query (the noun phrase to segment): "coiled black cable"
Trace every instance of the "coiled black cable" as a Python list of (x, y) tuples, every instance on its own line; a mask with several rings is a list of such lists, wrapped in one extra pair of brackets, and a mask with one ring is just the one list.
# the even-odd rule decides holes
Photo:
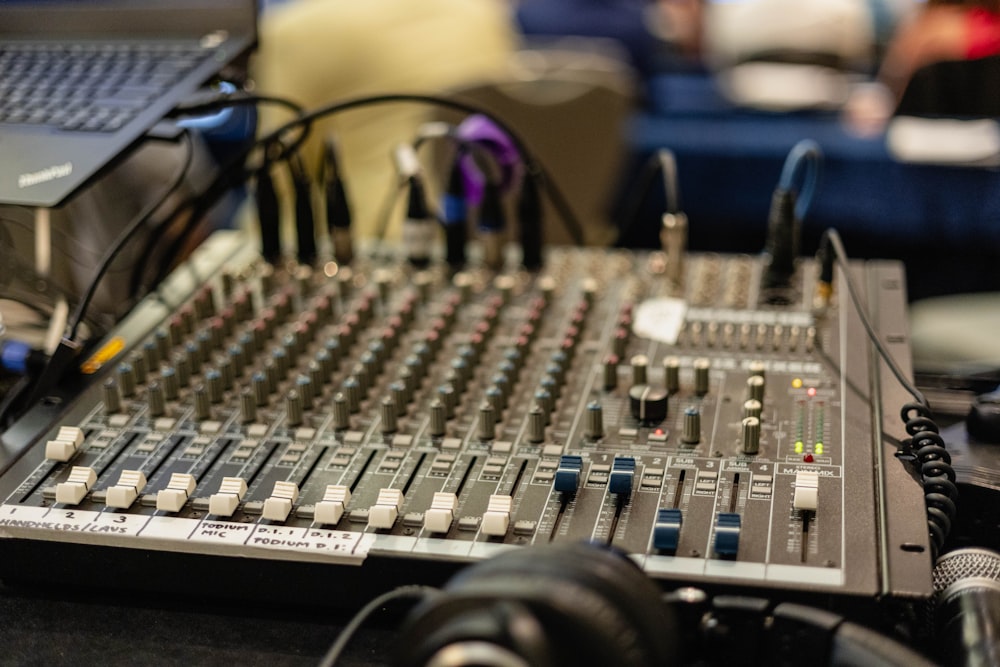
[(903, 443), (913, 454), (919, 463), (924, 492), (929, 534), (934, 558), (940, 554), (957, 514), (958, 491), (955, 472), (951, 464), (951, 457), (935, 423), (930, 417), (930, 410), (921, 403), (912, 402), (904, 405), (900, 412), (910, 439)]
[(833, 263), (838, 264), (843, 271), (850, 298), (871, 342), (898, 382), (916, 400), (903, 405), (900, 415), (910, 438), (901, 444), (904, 452), (912, 454), (919, 463), (933, 559), (939, 555), (947, 538), (957, 513), (958, 488), (955, 483), (956, 475), (951, 465), (951, 459), (937, 425), (931, 418), (931, 410), (925, 397), (905, 375), (879, 338), (868, 316), (850, 274), (847, 254), (837, 231), (829, 228), (823, 235), (819, 254), (822, 280), (831, 280)]

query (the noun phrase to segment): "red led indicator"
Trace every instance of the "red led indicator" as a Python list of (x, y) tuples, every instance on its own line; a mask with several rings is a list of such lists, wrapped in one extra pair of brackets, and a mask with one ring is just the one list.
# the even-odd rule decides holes
[(661, 428), (657, 428), (654, 432), (656, 436), (661, 436), (664, 434), (664, 430)]
[(803, 457), (803, 461), (807, 463), (811, 463), (814, 462), (814, 458), (812, 454), (810, 453), (806, 453)]
[(809, 387), (807, 390), (807, 395), (810, 397), (815, 397), (817, 393), (817, 391), (815, 387)]

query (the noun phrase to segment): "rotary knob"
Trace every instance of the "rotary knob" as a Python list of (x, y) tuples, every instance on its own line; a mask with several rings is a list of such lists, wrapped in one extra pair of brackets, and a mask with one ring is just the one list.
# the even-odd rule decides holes
[(631, 414), (640, 422), (646, 424), (656, 424), (661, 422), (666, 418), (668, 409), (668, 394), (666, 390), (648, 385), (634, 385), (629, 391)]
[(743, 419), (741, 423), (742, 435), (742, 452), (745, 454), (757, 454), (759, 451), (761, 430), (760, 420), (754, 417), (748, 417)]

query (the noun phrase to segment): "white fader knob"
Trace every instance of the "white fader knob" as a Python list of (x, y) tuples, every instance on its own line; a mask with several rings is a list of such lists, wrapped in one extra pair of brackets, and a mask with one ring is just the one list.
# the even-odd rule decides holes
[(218, 492), (209, 497), (209, 513), (213, 515), (227, 517), (232, 516), (247, 491), (247, 486), (246, 481), (241, 478), (235, 477), (225, 477), (221, 483)]
[(64, 462), (69, 461), (83, 443), (84, 439), (83, 431), (79, 427), (71, 426), (63, 426), (59, 430), (55, 438), (46, 442), (45, 455), (47, 459)]
[(426, 512), (424, 518), (424, 528), (430, 532), (435, 533), (447, 533), (454, 518), (454, 514), (457, 509), (458, 501), (456, 494), (444, 492), (435, 492), (430, 507)]
[(91, 467), (74, 466), (71, 471), (66, 481), (56, 485), (56, 502), (69, 505), (78, 505), (97, 481), (96, 473)]
[(490, 496), (486, 512), (484, 513), (481, 527), (484, 534), (495, 537), (501, 537), (506, 535), (510, 522), (510, 516), (512, 508), (512, 497), (508, 495), (495, 494)]
[(403, 503), (403, 494), (399, 489), (384, 488), (380, 490), (375, 505), (370, 508), (369, 513), (368, 524), (375, 528), (388, 529), (392, 527), (396, 520)]
[(818, 486), (819, 474), (815, 471), (797, 471), (794, 486), (794, 498), (793, 503), (795, 509), (806, 511), (816, 511), (818, 506)]
[(116, 485), (106, 489), (106, 504), (110, 507), (125, 509), (131, 506), (145, 487), (147, 481), (145, 475), (141, 471), (129, 470), (123, 470)]
[(186, 473), (173, 473), (166, 487), (157, 492), (156, 505), (158, 510), (169, 512), (179, 512), (196, 488), (196, 481), (193, 475)]
[(271, 496), (264, 501), (262, 513), (263, 518), (273, 521), (285, 521), (290, 514), (293, 504), (298, 501), (299, 490), (296, 483), (285, 481), (276, 481)]
[(346, 506), (351, 497), (351, 493), (348, 487), (343, 485), (328, 485), (322, 501), (316, 503), (314, 511), (314, 521), (319, 524), (330, 525), (335, 525), (339, 522), (345, 511)]

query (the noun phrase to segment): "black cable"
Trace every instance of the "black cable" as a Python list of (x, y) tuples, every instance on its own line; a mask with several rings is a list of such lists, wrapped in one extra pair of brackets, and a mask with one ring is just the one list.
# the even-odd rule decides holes
[[(238, 150), (203, 191), (177, 207), (173, 216), (202, 200), (213, 202), (233, 184), (245, 181), (259, 167), (247, 167), (246, 162), (255, 149), (275, 145), (280, 146), (279, 154), (271, 156), (271, 160), (280, 160), (292, 154), (304, 142), (309, 129), (314, 121), (322, 117), (370, 105), (407, 102), (435, 105), (471, 114), (481, 114), (487, 116), (509, 135), (525, 161), (527, 177), (533, 178), (541, 190), (546, 192), (564, 223), (571, 237), (577, 245), (582, 245), (584, 240), (582, 228), (558, 187), (545, 178), (546, 170), (526, 149), (523, 141), (500, 120), (490, 113), (475, 106), (449, 99), (430, 95), (408, 94), (387, 94), (353, 99), (328, 105), (303, 114), (266, 135), (250, 141)], [(290, 130), (305, 129), (295, 141), (287, 145), (282, 142), (282, 136)], [(390, 210), (404, 183), (400, 183), (391, 188), (386, 208)], [(189, 220), (179, 239), (185, 238), (197, 221)], [(157, 282), (166, 275), (162, 272), (157, 277)], [(202, 205), (200, 210), (207, 210), (208, 205)], [(220, 98), (219, 107), (225, 106)]]
[(351, 263), (354, 253), (351, 234), (352, 218), (350, 202), (344, 180), (342, 176), (334, 140), (329, 136), (324, 142), (319, 178), (323, 197), (323, 202), (326, 215), (327, 231), (334, 258), (341, 264)]
[(626, 199), (619, 227), (619, 239), (626, 239), (638, 221), (642, 206), (649, 197), (656, 175), (661, 173), (665, 199), (666, 213), (680, 213), (680, 198), (676, 162), (673, 152), (668, 149), (661, 148), (647, 158), (642, 165), (639, 175), (625, 195)]
[[(47, 298), (66, 299), (66, 295), (60, 292), (55, 296), (33, 292), (22, 288), (12, 287), (8, 290), (0, 291), (0, 310), (4, 302), (15, 303), (29, 310), (40, 319), (30, 325), (45, 328), (45, 322), (51, 320), (56, 311), (56, 305), (45, 300), (39, 300), (39, 295)], [(99, 322), (93, 318), (84, 317), (83, 323), (87, 328), (87, 332), (99, 331)]]
[(902, 387), (915, 398), (915, 402), (905, 404), (900, 411), (909, 439), (900, 445), (913, 454), (919, 463), (924, 495), (929, 535), (933, 560), (940, 554), (956, 517), (958, 493), (955, 472), (951, 465), (951, 459), (937, 425), (931, 418), (930, 406), (922, 393), (905, 375), (881, 341), (869, 319), (850, 273), (846, 251), (836, 230), (828, 229), (824, 233), (821, 243), (821, 280), (831, 277), (830, 256), (839, 265), (844, 276), (851, 301), (872, 344)]
[(881, 341), (868, 316), (849, 271), (849, 261), (838, 232), (833, 229), (827, 229), (824, 233), (823, 238), (828, 240), (836, 262), (841, 268), (844, 275), (850, 297), (869, 338), (899, 383), (917, 402), (926, 407), (930, 407), (922, 393), (904, 374)]
[[(529, 152), (525, 143), (508, 125), (489, 112), (476, 106), (448, 98), (431, 95), (399, 93), (367, 96), (334, 103), (311, 110), (257, 140), (258, 145), (267, 145), (274, 142), (281, 142), (284, 134), (301, 126), (310, 124), (319, 119), (362, 107), (401, 103), (412, 103), (436, 106), (470, 114), (480, 114), (486, 116), (508, 135), (522, 157), (528, 176), (536, 180), (541, 190), (546, 191), (575, 245), (583, 245), (584, 239), (582, 227), (557, 185), (548, 178), (548, 172), (540, 162)], [(286, 147), (278, 159), (286, 158), (289, 153)]]
[(371, 600), (353, 616), (330, 647), (319, 664), (319, 667), (333, 667), (337, 663), (348, 644), (363, 624), (379, 608), (392, 601), (411, 598), (420, 603), (433, 595), (441, 594), (439, 590), (433, 587), (417, 585), (408, 585), (395, 588)]
[[(280, 106), (291, 112), (297, 117), (301, 117), (306, 109), (293, 100), (277, 96), (254, 94), (241, 91), (235, 92), (205, 93), (206, 99), (200, 101), (196, 95), (193, 102), (184, 102), (177, 106), (170, 112), (169, 117), (200, 115), (204, 115), (217, 111), (239, 106), (252, 106), (256, 107), (262, 104)], [(297, 152), (311, 133), (312, 123), (306, 123), (301, 126), (299, 135), (288, 145), (281, 143), (281, 159), (286, 159)]]
[[(178, 204), (165, 219), (174, 219), (190, 208), (191, 212), (183, 227), (163, 255), (167, 258), (176, 256), (188, 238), (202, 222), (202, 218), (218, 201), (221, 196), (231, 188), (247, 180), (251, 172), (243, 167), (246, 159), (257, 145), (256, 139), (251, 139), (245, 143), (223, 167), (218, 170), (216, 176), (203, 191)], [(158, 271), (150, 283), (157, 286), (166, 276), (173, 266), (167, 262), (161, 262)], [(133, 288), (138, 294), (138, 285), (133, 281)]]
[(523, 265), (529, 270), (537, 270), (541, 268), (543, 263), (542, 254), (543, 234), (542, 236), (543, 212), (537, 186), (534, 180), (527, 178), (522, 178), (521, 193), (517, 208), (521, 243)]
[(137, 232), (147, 224), (150, 218), (182, 185), (190, 167), (193, 157), (193, 143), (188, 132), (185, 128), (180, 135), (186, 150), (182, 164), (168, 186), (159, 197), (153, 200), (136, 215), (107, 249), (85, 292), (77, 304), (68, 321), (65, 335), (36, 379), (27, 398), (27, 405), (33, 404), (52, 388), (60, 379), (72, 363), (83, 346), (76, 338), (89, 306), (105, 274), (121, 251)]
[(957, 514), (958, 489), (955, 472), (951, 464), (951, 459), (937, 425), (930, 417), (930, 409), (921, 403), (907, 403), (900, 411), (907, 433), (912, 437), (904, 444), (919, 461), (925, 499), (925, 506), (933, 560), (941, 553)]
[(223, 92), (217, 93), (205, 93), (205, 99), (198, 99), (197, 93), (192, 101), (183, 102), (175, 107), (167, 116), (174, 117), (185, 115), (204, 115), (217, 111), (238, 106), (257, 106), (261, 104), (270, 104), (283, 107), (297, 115), (304, 113), (305, 109), (295, 101), (282, 97), (241, 92), (227, 93)]
[(263, 165), (257, 170), (254, 192), (261, 246), (260, 252), (265, 261), (273, 265), (279, 265), (283, 258), (281, 241), (280, 214), (280, 206), (271, 171), (272, 163), (266, 160)]
[(498, 161), (496, 156), (479, 140), (463, 138), (457, 135), (456, 128), (451, 127), (449, 133), (435, 136), (422, 135), (417, 137), (413, 144), (413, 148), (416, 152), (431, 139), (446, 139), (453, 143), (459, 154), (455, 159), (456, 160), (465, 155), (470, 156), (483, 175), (484, 180), (496, 184), (499, 188), (503, 177), (502, 173), (503, 167)]
[(441, 215), (446, 241), (446, 261), (453, 270), (459, 270), (465, 265), (466, 259), (467, 227), (468, 221), (467, 217), (466, 192), (463, 173), (461, 167), (461, 160), (465, 153), (461, 148), (457, 148), (450, 167), (446, 186), (442, 196)]
[[(177, 257), (190, 237), (203, 221), (203, 218), (214, 203), (202, 197), (197, 200), (188, 200), (165, 216), (156, 229), (152, 230), (141, 257), (150, 257), (155, 247), (163, 243), (163, 234), (165, 227), (181, 216), (186, 210), (190, 209), (187, 219), (166, 248), (161, 253), (154, 276), (149, 285), (158, 286), (174, 266), (173, 258)], [(129, 292), (131, 298), (134, 299), (143, 292), (142, 278), (144, 272), (149, 266), (139, 262), (133, 269), (130, 279)]]
[(98, 266), (87, 289), (77, 304), (69, 321), (67, 337), (71, 340), (75, 340), (79, 326), (105, 274), (124, 247), (138, 231), (142, 229), (152, 215), (181, 187), (193, 161), (194, 149), (192, 140), (188, 131), (183, 129), (180, 136), (185, 148), (185, 152), (181, 166), (176, 172), (169, 185), (160, 196), (153, 200), (135, 216), (108, 248)]
[[(800, 251), (802, 222), (809, 211), (818, 183), (822, 166), (823, 154), (818, 144), (810, 139), (804, 139), (795, 144), (786, 158), (778, 184), (773, 193), (768, 213), (766, 242), (764, 253), (766, 261), (761, 280), (762, 288), (769, 293), (769, 302), (780, 303), (788, 298), (785, 293), (791, 285)], [(802, 184), (796, 187), (801, 175)]]
[[(190, 217), (162, 256), (164, 259), (151, 284), (160, 284), (173, 264), (169, 260), (177, 254), (202, 221), (201, 217), (208, 212), (221, 195), (219, 184), (223, 184), (222, 191), (228, 190), (229, 175), (238, 167), (243, 165), (249, 155), (258, 145), (257, 140), (250, 140), (234, 152), (235, 158), (219, 169), (219, 176), (205, 191), (205, 196), (183, 202), (170, 213), (153, 231), (141, 256), (148, 256), (165, 228), (186, 210), (191, 209)], [(204, 115), (215, 111), (238, 106), (256, 106), (267, 104), (283, 107), (297, 116), (304, 112), (304, 107), (290, 99), (276, 96), (253, 94), (239, 91), (234, 93), (205, 93), (202, 100), (196, 95), (193, 101), (181, 103), (170, 112), (169, 117), (188, 115)], [(137, 266), (133, 271), (130, 281), (130, 295), (134, 297), (141, 292), (143, 266)], [(305, 125), (300, 135), (289, 148), (297, 150), (309, 136), (311, 125)], [(283, 153), (287, 147), (282, 147)]]
[(300, 154), (295, 154), (289, 161), (288, 165), (291, 176), (295, 202), (295, 221), (297, 261), (301, 264), (311, 266), (316, 262), (317, 254), (314, 214), (312, 206), (312, 182), (306, 170)]

